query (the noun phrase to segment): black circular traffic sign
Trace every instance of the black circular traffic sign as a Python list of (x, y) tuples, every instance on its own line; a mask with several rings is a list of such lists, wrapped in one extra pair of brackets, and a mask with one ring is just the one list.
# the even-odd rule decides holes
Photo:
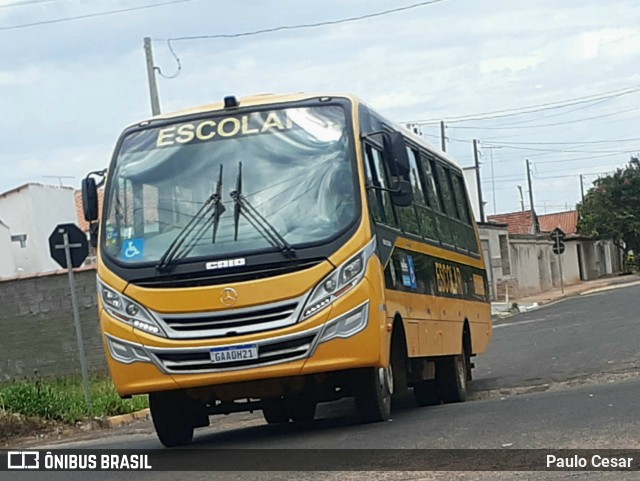
[(88, 243), (86, 234), (76, 225), (72, 223), (60, 224), (56, 226), (49, 238), (50, 256), (62, 267), (67, 269), (67, 264), (64, 243), (64, 234), (67, 233), (72, 267), (76, 268), (82, 265), (88, 254)]
[(559, 242), (558, 244), (554, 244), (553, 246), (553, 250), (554, 254), (559, 255), (563, 254), (565, 250), (566, 246), (563, 242)]

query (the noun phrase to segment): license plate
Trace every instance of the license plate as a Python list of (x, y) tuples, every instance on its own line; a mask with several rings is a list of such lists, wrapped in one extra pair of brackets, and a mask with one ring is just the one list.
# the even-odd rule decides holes
[(248, 360), (253, 360), (258, 359), (258, 348), (256, 344), (247, 344), (245, 345), (241, 345), (216, 348), (212, 348), (210, 352), (211, 361), (214, 363), (224, 363)]

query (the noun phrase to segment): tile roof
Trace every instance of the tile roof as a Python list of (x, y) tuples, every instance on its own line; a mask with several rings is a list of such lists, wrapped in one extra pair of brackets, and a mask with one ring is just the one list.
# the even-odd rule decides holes
[(577, 210), (573, 210), (569, 211), (542, 215), (539, 216), (540, 228), (541, 232), (552, 232), (557, 226), (568, 235), (573, 235), (577, 234), (578, 214)]
[(488, 216), (488, 221), (502, 224), (506, 224), (508, 229), (509, 234), (535, 234), (532, 212), (529, 210), (525, 211), (522, 211), (510, 213), (493, 215)]
[[(75, 190), (75, 205), (76, 209), (78, 225), (84, 233), (89, 231), (89, 223), (85, 220), (84, 215), (82, 203), (82, 192), (79, 190)], [(101, 212), (104, 195), (104, 189), (98, 189), (98, 196), (99, 212)]]

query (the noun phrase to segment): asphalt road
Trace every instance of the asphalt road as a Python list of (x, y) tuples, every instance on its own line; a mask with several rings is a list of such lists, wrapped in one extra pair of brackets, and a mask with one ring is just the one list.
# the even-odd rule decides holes
[[(410, 398), (403, 400), (389, 423), (358, 425), (351, 400), (322, 406), (319, 419), (303, 429), (293, 425), (268, 426), (257, 415), (238, 415), (212, 421), (212, 426), (196, 432), (195, 447), (200, 448), (592, 448), (640, 448), (640, 404), (637, 397), (640, 392), (640, 315), (637, 300), (640, 296), (640, 285), (570, 299), (496, 323), (491, 351), (476, 358), (473, 401), (418, 409)], [(438, 473), (412, 472), (360, 473), (270, 473), (248, 472), (212, 473), (203, 472), (175, 473), (86, 473), (32, 473), (9, 479), (78, 480), (101, 479), (173, 480), (187, 477), (191, 480), (228, 479), (452, 479), (640, 479), (638, 473)], [(160, 447), (148, 422), (121, 429), (89, 434), (82, 439), (49, 445), (60, 448), (124, 448), (133, 450)]]

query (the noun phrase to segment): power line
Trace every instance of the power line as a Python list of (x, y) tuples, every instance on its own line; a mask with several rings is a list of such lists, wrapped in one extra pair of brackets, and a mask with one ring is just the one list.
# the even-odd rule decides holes
[(59, 0), (25, 0), (25, 1), (7, 4), (0, 5), (0, 8), (8, 8), (15, 7), (26, 6), (44, 3), (49, 3), (57, 1), (61, 1)]
[(32, 27), (42, 25), (59, 23), (77, 20), (97, 17), (122, 13), (146, 9), (149, 9), (173, 4), (189, 2), (193, 0), (170, 0), (164, 2), (120, 9), (93, 13), (61, 18), (41, 21), (31, 23), (0, 27), (0, 31), (14, 30)]
[(493, 126), (489, 127), (477, 126), (456, 126), (455, 129), (489, 130), (502, 130), (525, 129), (530, 129), (544, 127), (558, 126), (575, 123), (607, 117), (631, 111), (640, 110), (640, 107), (634, 107), (622, 110), (596, 116), (579, 119), (553, 123), (524, 126)]
[(555, 145), (578, 144), (595, 144), (606, 143), (623, 142), (640, 141), (640, 138), (630, 138), (626, 139), (597, 140), (593, 141), (554, 141), (546, 142), (542, 141), (530, 142), (522, 141), (524, 142), (513, 142), (497, 141), (493, 141), (489, 139), (484, 140), (483, 143), (487, 143), (496, 144), (501, 146), (518, 145)]
[[(568, 162), (587, 160), (598, 159), (615, 156), (617, 155), (630, 154), (636, 151), (629, 151), (621, 153), (615, 153), (598, 156), (592, 156), (575, 158), (565, 159), (561, 159), (545, 161), (536, 161), (535, 164), (561, 163)], [(521, 160), (520, 158), (516, 160)]]
[(621, 154), (629, 152), (627, 151), (617, 151), (583, 150), (573, 150), (561, 149), (563, 150), (555, 149), (547, 149), (531, 147), (525, 147), (513, 145), (504, 145), (503, 148), (508, 149), (513, 149), (531, 151), (547, 152), (560, 153), (583, 153), (612, 154)]
[(405, 6), (353, 17), (314, 23), (305, 24), (287, 25), (238, 33), (189, 36), (178, 37), (166, 39), (153, 39), (156, 40), (165, 40), (168, 42), (172, 42), (190, 40), (235, 38), (259, 35), (281, 31), (312, 28), (358, 21), (370, 18), (378, 17), (402, 11), (406, 11), (412, 9), (433, 4), (439, 3), (446, 0), (429, 0)]
[(541, 111), (550, 110), (576, 105), (619, 97), (640, 91), (640, 87), (636, 86), (586, 96), (563, 100), (544, 104), (540, 104), (522, 107), (471, 114), (460, 116), (449, 117), (442, 119), (432, 119), (408, 121), (404, 123), (428, 124), (443, 121), (450, 123), (472, 120), (485, 120), (537, 112)]

